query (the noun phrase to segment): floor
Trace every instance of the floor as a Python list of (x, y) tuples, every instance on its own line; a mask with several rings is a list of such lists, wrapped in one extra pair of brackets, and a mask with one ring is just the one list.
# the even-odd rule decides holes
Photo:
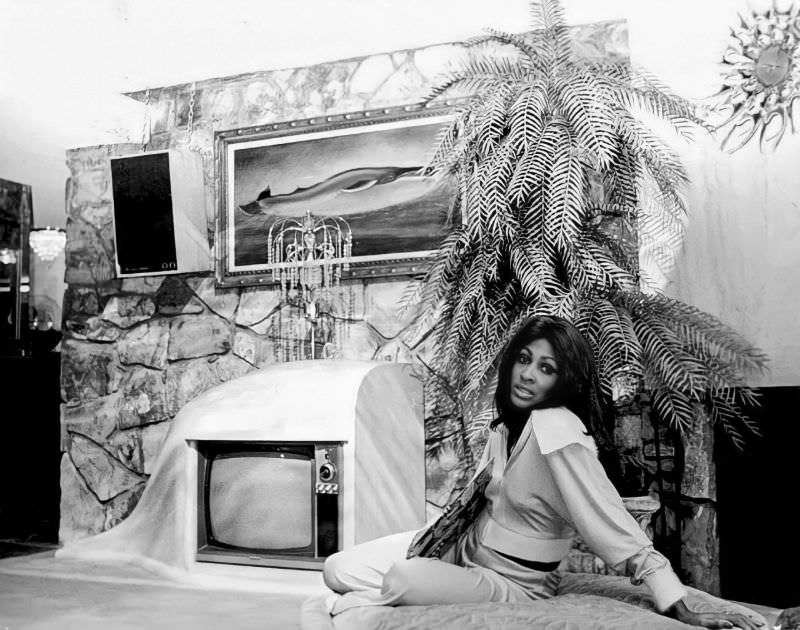
[(264, 629), (300, 629), (299, 612), (306, 595), (295, 593), (275, 594), (242, 590), (205, 588), (181, 585), (136, 567), (111, 567), (92, 563), (64, 560), (54, 557), (54, 545), (28, 545), (10, 541), (0, 541), (0, 630), (117, 630), (138, 629), (173, 630)]

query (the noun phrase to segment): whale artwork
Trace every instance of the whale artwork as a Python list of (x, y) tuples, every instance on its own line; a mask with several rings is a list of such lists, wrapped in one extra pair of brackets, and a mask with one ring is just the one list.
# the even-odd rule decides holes
[(338, 217), (346, 221), (352, 232), (352, 258), (393, 259), (414, 253), (435, 251), (447, 232), (455, 185), (447, 178), (435, 177), (425, 171), (426, 158), (444, 121), (441, 117), (421, 120), (378, 122), (359, 128), (330, 129), (319, 133), (267, 138), (232, 146), (233, 182), (226, 207), (228, 228), (232, 233), (229, 262), (232, 271), (243, 270), (256, 271), (259, 266), (267, 267), (266, 247), (270, 227), (280, 220), (301, 219), (309, 213), (317, 220)]
[(272, 195), (269, 186), (253, 201), (238, 207), (246, 214), (268, 214), (280, 217), (300, 216), (308, 210), (315, 216), (343, 216), (373, 211), (421, 198), (432, 191), (440, 182), (434, 178), (422, 174), (422, 167), (401, 167), (388, 166), (355, 168), (343, 171), (307, 188), (298, 188), (287, 194)]

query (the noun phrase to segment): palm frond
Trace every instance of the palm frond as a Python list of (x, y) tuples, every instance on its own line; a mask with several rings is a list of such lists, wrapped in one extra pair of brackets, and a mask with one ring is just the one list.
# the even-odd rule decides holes
[(606, 203), (628, 208), (636, 208), (639, 203), (639, 188), (638, 183), (641, 179), (642, 167), (636, 157), (621, 139), (617, 138), (617, 144), (610, 167), (602, 172), (602, 180), (605, 193), (605, 199)]
[(663, 388), (659, 388), (654, 390), (652, 398), (652, 406), (657, 415), (669, 425), (683, 432), (689, 431), (695, 416), (695, 410), (693, 402), (691, 398), (679, 390)]
[[(584, 226), (584, 236), (587, 247), (598, 248), (610, 259), (611, 263), (616, 266), (634, 282), (640, 274), (637, 251), (627, 251), (620, 239), (605, 232), (601, 226)], [(628, 281), (618, 283), (620, 287), (624, 289), (628, 286)]]
[(549, 107), (547, 85), (542, 81), (535, 81), (531, 85), (524, 87), (510, 108), (508, 118), (509, 131), (508, 139), (518, 156), (522, 154), (534, 144), (541, 135), (549, 114)]
[(488, 157), (499, 144), (506, 134), (508, 119), (508, 111), (509, 101), (515, 96), (509, 86), (502, 86), (487, 98), (476, 135), (479, 139), (477, 143), (477, 149), (480, 156), (484, 158)]
[(559, 86), (555, 91), (560, 113), (562, 113), (577, 136), (582, 146), (590, 151), (598, 168), (607, 169), (611, 164), (616, 147), (617, 140), (614, 128), (618, 113), (608, 106), (603, 95), (604, 87), (590, 74), (579, 68), (576, 69), (562, 77)]
[(423, 97), (422, 102), (427, 103), (435, 99), (453, 93), (456, 89), (461, 90), (461, 96), (468, 96), (477, 94), (487, 95), (505, 86), (527, 83), (530, 79), (530, 70), (516, 60), (505, 57), (498, 57), (474, 54), (472, 50), (465, 57), (457, 62), (454, 68), (446, 72), (441, 80)]
[(679, 136), (687, 140), (695, 139), (697, 130), (713, 131), (707, 121), (697, 115), (695, 105), (676, 94), (651, 73), (644, 69), (620, 63), (591, 62), (586, 69), (596, 75), (616, 93), (617, 97), (629, 110), (637, 108), (661, 120), (666, 121)]
[(570, 128), (565, 125), (558, 125), (559, 133), (556, 137), (554, 168), (550, 174), (550, 184), (547, 189), (547, 210), (545, 216), (545, 239), (562, 252), (567, 250), (574, 245), (586, 216), (586, 202), (585, 191), (587, 184), (586, 174), (583, 166), (578, 157), (574, 137)]
[[(583, 234), (579, 238), (571, 255), (568, 259), (568, 272), (573, 280), (572, 284), (584, 295), (607, 295), (612, 292), (627, 291), (635, 290), (637, 283), (635, 276), (628, 270), (619, 265), (617, 261), (609, 252), (607, 248)], [(581, 280), (577, 274), (584, 276)]]
[(542, 51), (541, 38), (531, 38), (524, 35), (507, 33), (496, 29), (488, 28), (486, 34), (477, 36), (467, 39), (464, 43), (465, 48), (472, 48), (489, 44), (498, 44), (511, 47), (524, 56), (532, 71), (540, 73), (546, 72), (547, 68), (542, 56), (546, 56), (546, 50)]
[(607, 397), (612, 398), (612, 384), (619, 375), (631, 375), (640, 379), (643, 374), (642, 358), (643, 352), (633, 328), (633, 323), (628, 312), (617, 307), (608, 300), (603, 298), (584, 302), (577, 309), (573, 324), (587, 337), (593, 348), (600, 377), (600, 385)]
[(626, 296), (625, 300), (631, 309), (647, 314), (652, 318), (658, 317), (682, 338), (690, 351), (698, 357), (711, 356), (731, 365), (741, 374), (754, 376), (763, 374), (768, 361), (766, 355), (719, 319), (692, 306), (660, 294), (647, 295), (640, 294), (633, 296)]
[(688, 184), (688, 177), (677, 153), (669, 147), (639, 121), (631, 116), (622, 114), (616, 117), (618, 132), (623, 140), (629, 148), (632, 154), (640, 157), (661, 187), (665, 194), (674, 194), (675, 189)]
[(487, 233), (493, 236), (498, 245), (512, 238), (518, 230), (518, 222), (507, 199), (507, 191), (509, 183), (513, 175), (516, 158), (510, 144), (506, 143), (497, 148), (490, 160), (485, 163), (486, 167), (483, 173), (484, 206), (488, 212), (482, 214), (482, 220), (487, 223)]
[(643, 349), (643, 357), (648, 369), (647, 374), (651, 381), (648, 386), (659, 388), (664, 387), (675, 392), (694, 392), (692, 374), (685, 369), (679, 347), (672, 343), (672, 339), (667, 336), (662, 336), (662, 331), (651, 322), (640, 319), (634, 315), (633, 322), (634, 331)]
[(537, 265), (532, 260), (525, 248), (521, 247), (516, 244), (512, 244), (510, 251), (510, 257), (511, 269), (520, 285), (522, 292), (522, 296), (526, 301), (534, 302), (544, 293), (537, 270)]
[(568, 63), (571, 55), (571, 41), (569, 37), (565, 21), (563, 8), (558, 0), (541, 0), (537, 2), (532, 2), (531, 7), (534, 18), (534, 29), (540, 24), (544, 32), (544, 37), (550, 44), (552, 48), (547, 57), (548, 61), (555, 67), (562, 67)]
[(515, 206), (522, 207), (527, 203), (536, 188), (540, 188), (543, 180), (551, 173), (555, 163), (557, 150), (559, 146), (559, 138), (564, 132), (564, 123), (556, 119), (551, 119), (546, 124), (541, 133), (536, 140), (523, 154), (518, 163), (508, 187), (508, 194), (509, 202)]

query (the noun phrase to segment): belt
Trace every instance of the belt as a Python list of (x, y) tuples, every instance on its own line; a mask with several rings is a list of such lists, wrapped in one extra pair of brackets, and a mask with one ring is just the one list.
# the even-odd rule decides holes
[(528, 560), (516, 557), (494, 550), (497, 554), (529, 569), (542, 572), (551, 572), (557, 569), (560, 564), (560, 561), (552, 562), (540, 562)]

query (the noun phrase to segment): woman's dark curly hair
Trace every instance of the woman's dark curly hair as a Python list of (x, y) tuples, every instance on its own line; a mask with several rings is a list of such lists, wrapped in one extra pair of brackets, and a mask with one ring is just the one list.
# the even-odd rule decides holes
[(589, 434), (593, 434), (600, 420), (600, 410), (596, 395), (595, 381), (596, 377), (592, 347), (573, 324), (562, 318), (551, 316), (534, 316), (525, 321), (503, 349), (498, 368), (498, 384), (493, 401), (499, 416), (491, 425), (492, 429), (502, 423), (508, 425), (518, 423), (528, 418), (529, 410), (521, 411), (512, 406), (510, 397), (511, 371), (523, 347), (538, 339), (547, 339), (554, 351), (558, 377), (557, 381), (547, 400), (537, 407), (542, 408), (564, 406), (577, 415), (588, 429)]

